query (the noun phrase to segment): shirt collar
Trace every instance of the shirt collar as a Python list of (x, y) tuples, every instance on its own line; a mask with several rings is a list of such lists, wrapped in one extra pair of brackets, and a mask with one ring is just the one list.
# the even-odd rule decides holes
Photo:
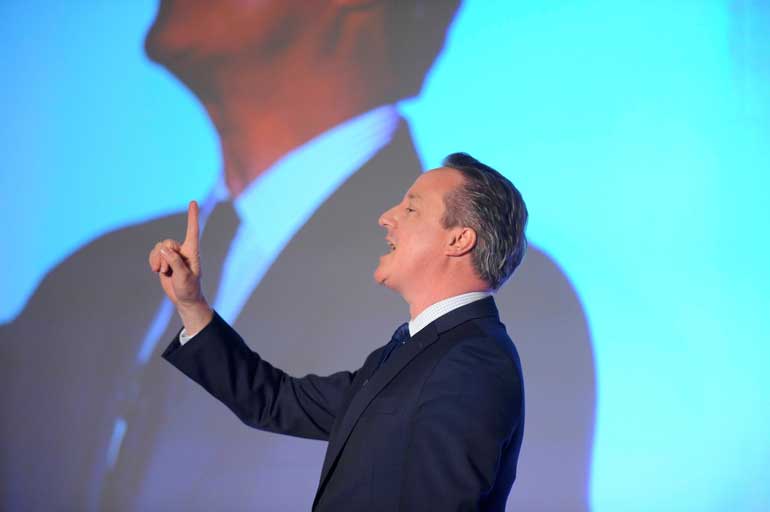
[(440, 317), (460, 307), (485, 298), (493, 294), (490, 292), (475, 291), (477, 292), (470, 292), (447, 298), (433, 304), (424, 310), (413, 319), (409, 321), (409, 328), (410, 336), (414, 336), (426, 326)]

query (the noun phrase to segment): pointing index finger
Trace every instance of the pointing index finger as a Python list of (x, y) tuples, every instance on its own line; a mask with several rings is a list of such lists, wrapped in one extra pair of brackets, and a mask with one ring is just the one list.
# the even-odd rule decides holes
[(195, 251), (198, 251), (199, 233), (199, 208), (197, 202), (193, 200), (189, 202), (188, 211), (186, 236), (183, 244), (188, 246)]

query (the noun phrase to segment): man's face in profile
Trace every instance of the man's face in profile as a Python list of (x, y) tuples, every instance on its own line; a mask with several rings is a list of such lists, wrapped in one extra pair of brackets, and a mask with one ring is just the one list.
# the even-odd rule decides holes
[(402, 294), (407, 290), (431, 285), (429, 281), (435, 269), (443, 264), (450, 235), (449, 230), (444, 227), (442, 221), (445, 211), (444, 196), (463, 184), (463, 178), (459, 171), (448, 168), (439, 168), (427, 172), (421, 175), (407, 192), (402, 201), (381, 215), (378, 223), (387, 230), (386, 239), (388, 243), (389, 252), (382, 256), (374, 275), (376, 281)]

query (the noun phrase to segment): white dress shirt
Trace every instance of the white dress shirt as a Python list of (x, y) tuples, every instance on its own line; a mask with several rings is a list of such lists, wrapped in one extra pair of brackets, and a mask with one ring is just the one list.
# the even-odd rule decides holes
[(491, 295), (491, 292), (484, 292), (478, 291), (476, 292), (470, 292), (447, 298), (435, 303), (424, 310), (408, 323), (410, 337), (415, 335), (426, 326), (440, 317), (460, 307), (485, 298)]

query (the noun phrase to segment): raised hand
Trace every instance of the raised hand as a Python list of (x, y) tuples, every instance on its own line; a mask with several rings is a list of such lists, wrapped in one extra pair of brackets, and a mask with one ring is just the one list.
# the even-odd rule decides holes
[(199, 251), (199, 208), (197, 202), (191, 201), (188, 207), (187, 229), (184, 241), (180, 244), (175, 240), (167, 239), (157, 243), (149, 255), (149, 263), (151, 270), (159, 275), (160, 283), (165, 293), (176, 307), (185, 325), (186, 330), (189, 335), (193, 335), (210, 321), (212, 314), (211, 310), (202, 294), (201, 283), (201, 271)]

